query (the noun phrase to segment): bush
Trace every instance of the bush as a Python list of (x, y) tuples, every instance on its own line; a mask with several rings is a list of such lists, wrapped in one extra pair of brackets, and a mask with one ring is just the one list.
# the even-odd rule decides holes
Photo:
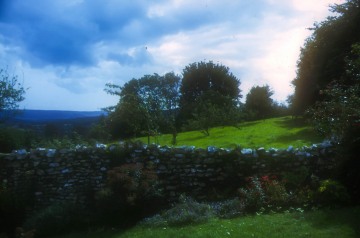
[(24, 210), (25, 210), (23, 205), (19, 203), (18, 199), (6, 188), (6, 184), (4, 182), (0, 184), (0, 231), (3, 232), (7, 233), (9, 235), (14, 233), (16, 227), (21, 225), (23, 221), (25, 214)]
[(261, 179), (261, 183), (266, 195), (266, 203), (269, 204), (277, 206), (283, 206), (287, 204), (289, 200), (289, 195), (286, 190), (284, 185), (282, 181), (277, 180), (275, 176), (274, 175), (271, 179), (269, 176), (263, 176)]
[(247, 188), (241, 188), (238, 190), (240, 199), (244, 200), (245, 206), (247, 211), (254, 212), (266, 206), (283, 206), (288, 204), (290, 196), (287, 192), (283, 183), (277, 180), (275, 176), (270, 177), (268, 176), (264, 176), (259, 179), (258, 177), (252, 177), (248, 178), (248, 184)]
[(96, 218), (101, 224), (108, 226), (119, 226), (126, 227), (134, 224), (145, 217), (160, 211), (162, 209), (167, 206), (167, 200), (166, 202), (159, 185), (158, 178), (155, 171), (149, 164), (145, 165), (141, 163), (135, 164), (126, 164), (116, 167), (115, 167), (108, 171), (107, 182), (107, 187), (100, 191), (95, 196), (95, 203), (94, 203)]
[(48, 237), (52, 235), (56, 235), (74, 231), (82, 229), (88, 226), (90, 217), (84, 210), (79, 208), (76, 204), (70, 203), (57, 203), (59, 204), (54, 204), (36, 212), (25, 221), (24, 226), (24, 230), (30, 230), (35, 229), (37, 237)]
[(282, 175), (283, 180), (287, 189), (291, 191), (296, 191), (296, 190), (301, 188), (305, 183), (307, 179), (309, 176), (309, 169), (304, 166), (301, 167), (295, 170), (288, 172), (283, 172)]
[(217, 202), (210, 205), (214, 211), (216, 216), (220, 218), (233, 218), (241, 215), (244, 214), (245, 207), (245, 203), (237, 198), (233, 198), (235, 199), (228, 200), (221, 202)]
[(320, 185), (316, 192), (315, 191), (314, 197), (315, 201), (321, 205), (328, 206), (335, 206), (348, 204), (350, 200), (350, 197), (345, 187), (340, 182), (330, 179), (326, 179), (328, 180), (324, 180), (320, 181)]
[(15, 128), (7, 127), (0, 127), (0, 152), (6, 153), (10, 153), (14, 150), (21, 149), (26, 149), (31, 147), (31, 136), (29, 132), (25, 130)]
[(262, 187), (260, 180), (256, 177), (252, 177), (248, 178), (249, 185), (245, 188), (241, 188), (238, 190), (240, 199), (244, 201), (247, 210), (251, 212), (255, 212), (256, 211), (265, 205), (266, 199), (265, 191)]
[(149, 218), (145, 219), (142, 223), (146, 225), (155, 226), (171, 225), (172, 226), (181, 225), (185, 225), (204, 222), (208, 221), (210, 219), (215, 217), (215, 214), (211, 206), (207, 204), (199, 203), (191, 198), (181, 195), (179, 199), (179, 203), (170, 209), (162, 213)]
[(145, 167), (141, 162), (136, 164), (126, 164), (112, 169), (108, 171), (108, 184), (114, 195), (121, 196), (121, 199), (124, 199), (126, 203), (133, 205), (139, 201), (143, 201), (149, 198), (157, 196), (161, 196), (161, 191), (158, 186), (158, 178), (156, 173), (152, 167), (150, 166)]

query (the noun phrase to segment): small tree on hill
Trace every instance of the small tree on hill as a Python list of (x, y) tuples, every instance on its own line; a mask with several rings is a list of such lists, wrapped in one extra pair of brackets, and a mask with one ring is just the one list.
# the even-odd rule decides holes
[(2, 121), (4, 119), (15, 111), (19, 107), (19, 103), (23, 101), (25, 99), (23, 95), (25, 94), (25, 90), (22, 85), (18, 82), (18, 80), (17, 76), (10, 76), (7, 71), (8, 70), (0, 69), (0, 110), (2, 118), (1, 117)]
[[(183, 77), (180, 89), (181, 96), (180, 101), (181, 119), (184, 124), (191, 122), (191, 123), (203, 121), (202, 126), (205, 122), (205, 120), (199, 119), (210, 113), (213, 114), (217, 112), (218, 116), (208, 117), (206, 118), (206, 124), (211, 126), (222, 125), (226, 120), (229, 111), (234, 111), (237, 107), (241, 96), (239, 87), (240, 85), (240, 80), (235, 77), (229, 70), (229, 68), (222, 65), (216, 64), (210, 61), (190, 64), (183, 71)], [(222, 119), (218, 121), (218, 117), (222, 117)], [(204, 106), (205, 104), (209, 106)]]
[(268, 85), (264, 85), (266, 86), (256, 86), (252, 87), (246, 97), (245, 108), (245, 109), (248, 114), (250, 118), (248, 119), (264, 119), (269, 117), (272, 113), (274, 108), (273, 109), (274, 104), (272, 99), (270, 98), (273, 94), (273, 92)]
[(150, 136), (155, 135), (159, 132), (170, 132), (176, 135), (176, 112), (178, 108), (179, 96), (179, 86), (180, 78), (173, 73), (168, 73), (163, 76), (156, 74), (150, 75), (146, 75), (139, 79), (132, 79), (123, 86), (108, 84), (105, 90), (109, 93), (120, 97), (119, 103), (116, 106), (108, 108), (110, 121), (109, 125), (113, 128), (112, 131), (113, 135), (117, 137), (128, 137), (143, 134)]

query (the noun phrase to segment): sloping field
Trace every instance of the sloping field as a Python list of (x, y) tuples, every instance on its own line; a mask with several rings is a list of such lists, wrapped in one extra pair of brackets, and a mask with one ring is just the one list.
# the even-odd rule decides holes
[[(290, 117), (280, 117), (250, 122), (246, 122), (239, 124), (239, 128), (227, 126), (228, 127), (218, 127), (210, 129), (210, 136), (206, 136), (199, 131), (194, 131), (179, 133), (177, 137), (177, 146), (194, 146), (204, 148), (208, 146), (213, 146), (225, 148), (233, 148), (237, 146), (244, 148), (256, 148), (263, 147), (268, 148), (272, 147), (279, 148), (286, 148), (291, 145), (296, 147), (308, 146), (320, 142), (324, 139), (321, 136), (317, 135), (313, 128), (302, 119), (293, 119)], [(151, 137), (150, 143), (157, 143), (161, 145), (166, 145), (171, 146), (172, 135), (165, 134), (157, 137), (158, 138)], [(146, 144), (148, 141), (147, 137), (138, 138)]]

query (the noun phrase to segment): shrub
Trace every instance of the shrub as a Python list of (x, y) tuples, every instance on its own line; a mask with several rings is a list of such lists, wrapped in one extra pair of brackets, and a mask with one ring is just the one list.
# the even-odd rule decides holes
[(79, 208), (76, 204), (70, 203), (57, 203), (49, 206), (32, 214), (24, 223), (24, 229), (29, 230), (35, 229), (37, 237), (48, 237), (52, 235), (62, 234), (73, 231), (81, 229), (87, 226), (90, 221), (90, 216), (84, 212), (84, 210)]
[(162, 213), (146, 219), (142, 222), (143, 224), (153, 226), (170, 225), (174, 226), (179, 225), (185, 225), (204, 222), (208, 221), (210, 219), (215, 217), (215, 214), (213, 210), (210, 205), (198, 202), (189, 197), (181, 195), (179, 199), (179, 203), (170, 209)]
[(304, 186), (304, 187), (298, 189), (295, 193), (291, 193), (289, 199), (292, 206), (300, 206), (309, 205), (313, 205), (314, 201), (313, 202), (314, 194), (314, 190), (312, 189), (308, 186)]
[(0, 152), (7, 153), (9, 153), (17, 149), (26, 149), (30, 147), (31, 145), (31, 136), (29, 132), (25, 130), (9, 127), (0, 127)]
[(119, 167), (116, 167), (108, 171), (108, 182), (109, 186), (113, 193), (113, 194), (118, 195), (125, 199), (126, 203), (133, 205), (138, 201), (142, 201), (148, 198), (156, 196), (161, 196), (161, 191), (158, 186), (158, 178), (155, 172), (151, 166), (145, 167), (141, 162), (136, 164), (126, 164)]
[(268, 176), (264, 176), (259, 179), (258, 177), (251, 177), (247, 179), (249, 183), (247, 188), (241, 188), (238, 190), (240, 199), (244, 201), (246, 209), (251, 212), (258, 211), (260, 208), (271, 205), (280, 206), (287, 205), (289, 201), (290, 196), (287, 192), (283, 183), (277, 180), (275, 176), (270, 177)]
[(238, 198), (234, 198), (234, 199), (227, 200), (222, 202), (218, 202), (211, 204), (211, 206), (215, 213), (217, 217), (222, 218), (233, 218), (239, 216), (243, 214), (245, 209), (245, 205), (244, 201), (239, 200)]
[(265, 192), (266, 196), (266, 203), (269, 204), (277, 206), (282, 206), (287, 204), (289, 199), (289, 195), (287, 192), (283, 183), (276, 179), (275, 175), (271, 178), (268, 176), (264, 176), (262, 177), (261, 178), (261, 184)]
[(155, 213), (159, 211), (167, 205), (159, 185), (158, 178), (153, 168), (149, 165), (139, 163), (135, 164), (126, 164), (116, 167), (115, 167), (108, 171), (108, 176), (107, 187), (97, 193), (95, 197), (95, 211), (97, 220), (103, 225), (112, 226), (121, 226), (126, 227), (134, 224), (144, 217)]
[(285, 184), (285, 187), (289, 190), (294, 191), (300, 188), (305, 184), (306, 180), (309, 176), (309, 169), (304, 166), (301, 167), (295, 170), (288, 172), (283, 172), (282, 175), (283, 180)]
[(265, 205), (266, 199), (265, 191), (264, 190), (258, 177), (251, 177), (249, 178), (248, 179), (249, 185), (245, 188), (241, 188), (238, 190), (240, 199), (242, 199), (244, 202), (247, 210), (252, 212), (256, 211)]
[(345, 187), (340, 182), (330, 179), (326, 179), (328, 180), (324, 180), (320, 181), (320, 185), (316, 192), (315, 191), (314, 197), (315, 201), (319, 203), (321, 205), (328, 206), (332, 206), (343, 205), (349, 203), (350, 199), (350, 197)]

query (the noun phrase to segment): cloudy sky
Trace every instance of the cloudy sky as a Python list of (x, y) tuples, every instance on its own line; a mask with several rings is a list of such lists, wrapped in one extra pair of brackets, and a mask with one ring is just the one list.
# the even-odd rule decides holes
[(21, 108), (30, 109), (78, 110), (86, 111), (97, 110), (117, 103), (118, 98), (106, 94), (103, 89), (106, 83), (110, 82), (121, 85), (132, 78), (139, 78), (145, 74), (173, 72), (181, 74), (183, 68), (190, 63), (209, 60), (229, 67), (231, 72), (241, 80), (241, 89), (244, 96), (252, 86), (269, 84), (275, 93), (273, 99), (284, 102), (286, 97), (294, 91), (289, 82), (295, 77), (296, 65), (300, 48), (311, 33), (307, 28), (312, 26), (315, 21), (322, 21), (330, 14), (328, 10), (329, 4), (342, 3), (343, 0), (155, 0), (50, 0), (0, 0), (0, 68), (6, 68), (10, 74), (17, 75), (27, 89), (25, 101), (21, 104)]

